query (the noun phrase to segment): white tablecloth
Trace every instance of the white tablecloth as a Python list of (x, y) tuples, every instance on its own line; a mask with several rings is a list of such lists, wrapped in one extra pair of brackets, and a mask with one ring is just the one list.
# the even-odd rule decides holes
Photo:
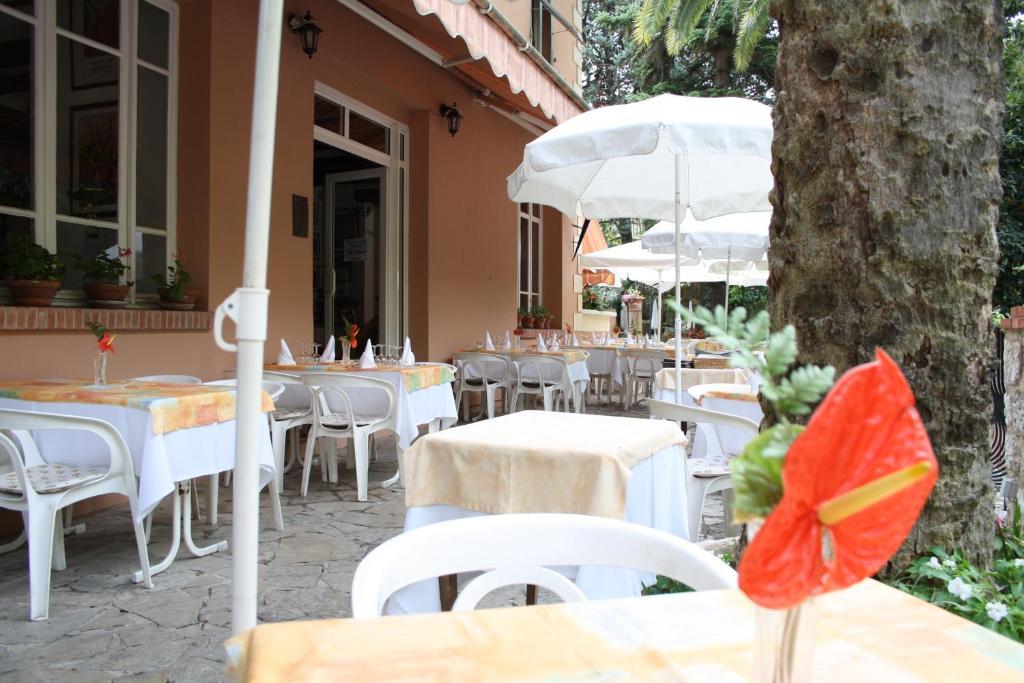
[[(681, 446), (671, 446), (636, 464), (633, 468), (627, 489), (625, 520), (672, 533), (683, 538), (687, 537), (687, 511), (683, 462), (684, 452)], [(631, 570), (605, 567), (581, 567), (576, 575), (576, 583), (590, 599), (639, 596), (643, 585), (653, 583), (654, 577)], [(429, 580), (412, 585), (396, 593), (389, 601), (387, 608), (388, 614), (431, 612), (440, 611), (440, 600), (437, 580)], [(446, 505), (433, 505), (409, 508), (406, 513), (405, 531), (443, 521), (486, 514)]]
[(604, 374), (608, 375), (616, 382), (621, 384), (621, 378), (620, 361), (617, 350), (611, 349), (599, 348), (585, 349), (589, 354), (587, 361), (588, 370), (590, 374)]
[[(175, 483), (229, 470), (234, 467), (236, 424), (234, 420), (158, 434), (153, 433), (150, 412), (143, 410), (119, 406), (77, 403), (56, 403), (0, 399), (0, 408), (4, 408), (99, 418), (112, 424), (124, 437), (132, 457), (135, 474), (139, 482), (139, 521), (155, 509), (162, 499), (174, 491)], [(108, 464), (107, 449), (98, 436), (77, 431), (59, 430), (46, 430), (33, 433), (33, 437), (44, 459), (50, 462), (88, 466), (103, 466)], [(274, 478), (275, 467), (268, 426), (261, 430), (261, 447), (259, 456), (261, 488)]]

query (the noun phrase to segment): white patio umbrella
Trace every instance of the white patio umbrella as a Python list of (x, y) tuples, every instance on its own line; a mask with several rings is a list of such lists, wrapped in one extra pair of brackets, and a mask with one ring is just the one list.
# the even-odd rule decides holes
[[(261, 409), (263, 349), (266, 336), (269, 292), (266, 281), (278, 80), (283, 16), (283, 0), (261, 0), (259, 8), (246, 214), (243, 285), (217, 307), (213, 329), (216, 343), (226, 351), (237, 352), (236, 425), (236, 449), (233, 479), (232, 586), (232, 628), (236, 634), (256, 625), (257, 601), (259, 482), (258, 455), (261, 444), (259, 430), (267, 428)], [(224, 340), (222, 328), (226, 316), (236, 322), (235, 345)]]
[[(739, 98), (698, 98), (664, 95), (637, 103), (599, 108), (576, 116), (527, 144), (523, 162), (508, 179), (508, 195), (515, 202), (534, 202), (552, 206), (569, 216), (581, 215), (591, 219), (636, 218), (671, 220), (678, 226), (687, 207), (698, 220), (732, 213), (770, 210), (768, 195), (773, 182), (770, 168), (772, 126), (769, 106)], [(681, 316), (675, 315), (676, 358), (676, 401), (681, 401)], [(678, 269), (680, 255), (677, 248), (673, 268)], [(677, 276), (676, 301), (681, 297)]]

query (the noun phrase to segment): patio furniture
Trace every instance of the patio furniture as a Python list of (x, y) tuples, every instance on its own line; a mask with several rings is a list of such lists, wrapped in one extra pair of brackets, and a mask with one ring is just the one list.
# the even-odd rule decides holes
[[(370, 436), (382, 431), (397, 432), (396, 414), (397, 392), (389, 381), (354, 374), (321, 372), (304, 374), (303, 381), (314, 390), (313, 422), (309, 432), (303, 469), (301, 494), (306, 497), (315, 446), (320, 438), (327, 438), (329, 446), (326, 455), (329, 472), (333, 472), (332, 481), (337, 481), (337, 464), (335, 452), (335, 440), (339, 438), (351, 439), (352, 454), (354, 458), (357, 482), (357, 500), (367, 501)], [(401, 450), (398, 461), (401, 467)]]
[[(535, 683), (555, 681), (661, 680), (753, 681), (756, 607), (739, 590), (716, 590), (577, 604), (552, 604), (528, 608), (504, 608), (382, 619), (337, 619), (263, 624), (226, 642), (230, 673), (245, 681), (308, 680), (327, 672), (345, 671), (352, 679), (370, 683), (414, 680), (426, 683), (491, 679)], [(982, 675), (987, 683), (1019, 682), (1024, 645), (874, 580), (866, 580), (850, 588), (816, 597), (815, 670), (829, 683), (862, 683), (866, 681), (970, 681)], [(395, 655), (396, 643), (401, 645), (401, 657)]]
[[(750, 370), (738, 368), (716, 369), (706, 369), (684, 368), (681, 371), (681, 405), (696, 405), (687, 391), (692, 386), (707, 384), (721, 384), (750, 385), (752, 374)], [(672, 369), (665, 368), (658, 371), (656, 376), (654, 397), (659, 400), (669, 402), (675, 402), (675, 375)]]
[[(97, 419), (48, 413), (0, 409), (0, 454), (6, 455), (6, 462), (0, 461), (0, 507), (21, 511), (27, 532), (29, 548), (30, 618), (35, 621), (48, 619), (51, 569), (65, 570), (64, 533), (60, 510), (85, 499), (113, 493), (124, 495), (128, 500), (141, 568), (142, 581), (148, 589), (153, 587), (144, 531), (139, 520), (135, 476), (129, 451), (124, 439), (112, 425)], [(38, 432), (46, 430), (68, 430), (83, 439), (84, 433), (95, 435), (107, 452), (107, 465), (85, 467), (45, 460), (37, 448), (30, 431)]]
[(588, 353), (587, 362), (587, 368), (595, 397), (599, 401), (606, 393), (608, 402), (612, 401), (613, 385), (619, 376), (619, 363), (618, 352), (621, 347), (614, 345), (581, 344), (578, 348), (584, 350)]
[(196, 385), (203, 383), (201, 379), (195, 376), (174, 374), (167, 375), (152, 375), (132, 378), (130, 381), (141, 382), (151, 382), (177, 384)]
[[(684, 458), (688, 532), (689, 539), (698, 539), (706, 497), (712, 493), (731, 490), (733, 486), (730, 473), (729, 462), (739, 452), (726, 452), (720, 448), (699, 450), (695, 445), (693, 457)], [(680, 423), (691, 422), (698, 424), (698, 434), (701, 429), (712, 429), (731, 430), (730, 437), (737, 443), (747, 443), (758, 434), (759, 424), (745, 417), (709, 409), (681, 405), (653, 399), (648, 402), (651, 417)], [(723, 505), (726, 526), (731, 526), (731, 506)]]
[[(523, 411), (421, 437), (405, 454), (406, 508), (405, 530), (409, 531), (442, 521), (485, 514), (529, 513), (536, 512), (593, 515), (637, 523), (687, 538), (683, 451), (686, 438), (675, 425), (665, 422), (633, 418), (541, 411)], [(589, 599), (638, 595), (643, 577), (634, 571), (612, 567), (584, 566), (575, 575), (577, 585)], [(441, 607), (437, 581), (427, 581), (399, 590), (388, 604), (391, 612), (437, 611)]]
[(530, 395), (540, 399), (545, 411), (557, 410), (559, 398), (563, 401), (563, 409), (568, 412), (571, 397), (577, 412), (581, 412), (581, 401), (575, 398), (575, 386), (570, 377), (567, 363), (563, 358), (541, 354), (521, 354), (517, 356), (515, 365), (516, 371), (515, 387), (512, 399), (512, 412), (519, 411), (520, 399)]
[(662, 362), (666, 355), (665, 350), (656, 350), (637, 348), (626, 348), (620, 354), (626, 362), (625, 377), (622, 394), (624, 410), (629, 410), (632, 405), (653, 394), (655, 383), (655, 377), (662, 367)]
[[(275, 409), (270, 413), (271, 421), (271, 436), (277, 470), (277, 484), (279, 492), (283, 492), (283, 476), (298, 458), (300, 427), (313, 424), (313, 394), (299, 375), (279, 372), (263, 371), (263, 382), (275, 382), (282, 385), (283, 391), (279, 397), (275, 399)], [(292, 453), (287, 465), (285, 461), (285, 452), (289, 441)]]
[(424, 580), (472, 572), (483, 572), (463, 587), (451, 610), (472, 611), (484, 596), (503, 586), (528, 584), (550, 590), (566, 602), (585, 602), (588, 598), (563, 574), (548, 568), (587, 565), (620, 566), (672, 578), (700, 591), (736, 587), (736, 572), (707, 551), (665, 532), (618, 520), (582, 515), (554, 514), (514, 514), (458, 519), (427, 526), (396, 536), (371, 551), (358, 565), (352, 584), (352, 614), (354, 618), (379, 617), (389, 597), (397, 590)]
[[(217, 498), (217, 477), (235, 466), (235, 393), (225, 387), (158, 383), (114, 383), (98, 387), (86, 381), (48, 380), (0, 381), (0, 407), (35, 412), (58, 412), (62, 414), (101, 419), (113, 425), (127, 443), (138, 482), (138, 506), (134, 521), (142, 522), (166, 496), (173, 494), (172, 543), (165, 558), (150, 567), (153, 575), (165, 570), (175, 558), (182, 541), (194, 556), (203, 556), (227, 548), (226, 540), (204, 547), (196, 546), (191, 533), (191, 481), (204, 476), (212, 480), (207, 487), (207, 517), (210, 524), (216, 520)], [(62, 430), (48, 430), (32, 434), (42, 458), (83, 467), (105, 466), (109, 459), (107, 448), (97, 439), (82, 440)], [(257, 459), (263, 487), (274, 477), (274, 460), (268, 427), (262, 431)], [(261, 409), (266, 412), (274, 407), (268, 395), (262, 395)], [(144, 580), (140, 571), (133, 576), (135, 583)]]
[[(513, 366), (507, 357), (487, 353), (461, 352), (453, 354), (453, 361), (458, 370), (458, 380), (455, 386), (456, 400), (456, 413), (461, 405), (464, 394), (483, 394), (479, 419), (485, 410), (489, 419), (495, 418), (495, 404), (497, 391), (504, 390), (503, 412), (508, 413), (510, 408), (509, 399), (514, 381), (513, 376)], [(469, 421), (469, 401), (465, 405), (465, 420)]]

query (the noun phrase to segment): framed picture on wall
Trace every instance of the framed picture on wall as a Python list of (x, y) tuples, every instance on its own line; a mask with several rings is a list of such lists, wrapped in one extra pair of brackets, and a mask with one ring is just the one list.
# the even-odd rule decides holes
[(72, 215), (97, 219), (117, 217), (118, 144), (119, 122), (118, 107), (116, 101), (70, 108), (69, 136), (70, 152), (70, 191), (72, 203)]
[[(117, 0), (81, 0), (70, 4), (70, 27), (72, 32), (105, 45), (114, 46), (119, 45), (120, 5)], [(117, 84), (119, 75), (120, 61), (117, 56), (71, 39), (71, 85), (74, 90), (86, 89)]]

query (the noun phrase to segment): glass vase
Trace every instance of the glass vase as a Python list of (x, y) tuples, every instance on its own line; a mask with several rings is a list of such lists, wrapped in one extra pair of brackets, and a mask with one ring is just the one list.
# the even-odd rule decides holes
[(346, 363), (350, 362), (351, 352), (351, 344), (350, 340), (345, 338), (340, 339), (342, 353), (341, 360)]
[(754, 683), (805, 683), (812, 680), (812, 671), (816, 613), (814, 599), (809, 599), (793, 607), (781, 610), (764, 608), (759, 606), (755, 607)]
[(98, 351), (94, 359), (94, 385), (107, 385), (107, 374), (108, 352), (104, 351)]

